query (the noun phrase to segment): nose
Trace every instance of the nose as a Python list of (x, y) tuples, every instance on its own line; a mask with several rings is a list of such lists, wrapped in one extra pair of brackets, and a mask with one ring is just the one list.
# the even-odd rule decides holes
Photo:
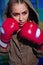
[(22, 21), (23, 20), (23, 16), (21, 15), (19, 15), (19, 21)]

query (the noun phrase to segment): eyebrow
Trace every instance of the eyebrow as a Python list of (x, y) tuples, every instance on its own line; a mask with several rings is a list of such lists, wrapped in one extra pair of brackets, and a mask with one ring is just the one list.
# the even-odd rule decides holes
[(21, 13), (27, 12), (27, 11), (28, 10), (24, 11)]
[[(11, 14), (15, 15), (19, 15), (19, 13), (15, 12)], [(21, 13), (27, 12), (27, 10), (26, 10)]]

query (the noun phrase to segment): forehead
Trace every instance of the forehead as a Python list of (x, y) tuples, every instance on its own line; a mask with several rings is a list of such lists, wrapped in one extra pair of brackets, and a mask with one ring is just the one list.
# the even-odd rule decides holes
[(13, 4), (12, 7), (12, 11), (15, 12), (21, 12), (27, 10), (28, 10), (28, 8), (26, 4), (24, 3), (15, 3), (17, 4)]

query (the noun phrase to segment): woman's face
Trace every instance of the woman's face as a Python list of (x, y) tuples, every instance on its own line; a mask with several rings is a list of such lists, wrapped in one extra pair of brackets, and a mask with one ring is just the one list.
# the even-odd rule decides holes
[(26, 4), (24, 3), (20, 4), (22, 3), (16, 4), (18, 3), (14, 4), (13, 3), (11, 15), (14, 19), (16, 19), (19, 24), (20, 28), (21, 27), (27, 22), (29, 15), (29, 11)]

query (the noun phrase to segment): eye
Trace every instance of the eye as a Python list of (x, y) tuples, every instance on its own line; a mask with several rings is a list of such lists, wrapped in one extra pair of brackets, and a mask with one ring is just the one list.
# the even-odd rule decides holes
[(20, 14), (18, 13), (13, 13), (13, 16), (18, 16)]
[(26, 15), (28, 13), (25, 11), (21, 14)]

